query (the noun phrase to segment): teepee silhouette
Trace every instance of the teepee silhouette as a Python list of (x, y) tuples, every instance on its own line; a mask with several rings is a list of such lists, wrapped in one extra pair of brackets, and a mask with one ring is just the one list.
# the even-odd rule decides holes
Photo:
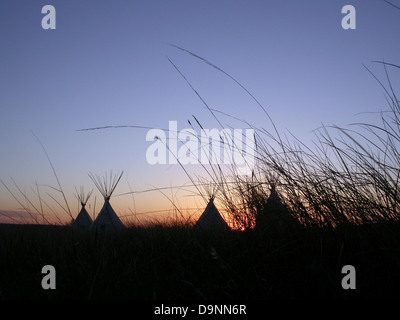
[(124, 173), (113, 175), (111, 170), (109, 177), (106, 173), (103, 178), (96, 175), (90, 174), (88, 175), (92, 180), (97, 188), (104, 198), (104, 204), (98, 215), (94, 222), (94, 227), (109, 228), (121, 228), (125, 227), (115, 212), (110, 203), (111, 196), (119, 182), (123, 174)]
[(299, 225), (299, 222), (293, 218), (288, 208), (281, 200), (277, 191), (274, 184), (273, 186), (272, 184), (270, 194), (264, 207), (260, 208), (260, 212), (257, 213), (255, 229), (259, 229), (271, 231), (280, 231), (290, 229)]
[(228, 225), (222, 217), (219, 212), (214, 203), (215, 196), (218, 190), (218, 185), (214, 184), (203, 184), (202, 185), (205, 191), (208, 196), (208, 203), (204, 211), (196, 223), (195, 226), (196, 229), (217, 231), (220, 230), (228, 230), (230, 229)]
[(214, 203), (214, 198), (210, 198), (208, 204), (206, 208), (198, 220), (195, 226), (197, 228), (199, 228), (203, 230), (227, 230), (230, 228), (220, 214)]
[(85, 194), (84, 189), (82, 186), (79, 193), (77, 189), (76, 192), (76, 196), (81, 205), (81, 209), (78, 215), (74, 221), (72, 225), (72, 227), (76, 228), (83, 229), (91, 228), (93, 225), (93, 221), (88, 213), (85, 208), (86, 204), (88, 201), (91, 195), (93, 190), (92, 189), (89, 193)]

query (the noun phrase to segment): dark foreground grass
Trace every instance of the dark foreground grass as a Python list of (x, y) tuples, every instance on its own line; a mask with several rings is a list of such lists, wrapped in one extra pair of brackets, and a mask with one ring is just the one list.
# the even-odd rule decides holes
[[(313, 299), (398, 298), (400, 281), (400, 224), (392, 222), (359, 226), (345, 226), (340, 228), (306, 229), (295, 232), (275, 234), (250, 230), (245, 232), (199, 233), (189, 228), (156, 226), (144, 228), (135, 227), (117, 232), (80, 232), (67, 227), (31, 226), (0, 226), (0, 299), (247, 299)], [(340, 284), (344, 276), (341, 272), (343, 265), (352, 264), (356, 270), (356, 290), (344, 290)], [(43, 265), (53, 265), (56, 270), (56, 290), (42, 290), (41, 281), (44, 276), (41, 272)]]

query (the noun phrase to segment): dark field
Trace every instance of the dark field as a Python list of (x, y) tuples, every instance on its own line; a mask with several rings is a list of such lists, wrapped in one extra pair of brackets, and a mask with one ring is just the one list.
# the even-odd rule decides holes
[[(37, 226), (20, 226), (0, 225), (0, 299), (195, 299), (251, 300), (256, 299), (399, 299), (400, 271), (400, 224), (391, 222), (359, 226), (350, 225), (335, 229), (306, 229), (276, 234), (251, 230), (244, 232), (201, 233), (190, 228), (156, 226), (144, 228), (135, 227), (115, 232), (80, 232), (67, 227)], [(44, 276), (41, 272), (43, 265), (53, 265), (56, 271), (56, 290), (44, 290), (40, 284)], [(356, 289), (343, 290), (341, 283), (344, 276), (341, 272), (343, 265), (353, 265), (356, 270)]]

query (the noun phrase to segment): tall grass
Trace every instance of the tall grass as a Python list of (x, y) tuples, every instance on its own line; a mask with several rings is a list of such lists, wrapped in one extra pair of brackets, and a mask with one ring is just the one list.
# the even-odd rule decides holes
[[(312, 149), (293, 137), (292, 141), (285, 141), (261, 130), (257, 130), (258, 171), (260, 177), (266, 177), (267, 182), (279, 185), (286, 202), (301, 222), (307, 225), (327, 226), (336, 226), (348, 222), (358, 224), (399, 219), (399, 189), (400, 159), (399, 148), (400, 128), (399, 123), (400, 103), (392, 86), (385, 63), (384, 68), (387, 82), (386, 86), (379, 81), (386, 94), (389, 110), (380, 114), (381, 120), (381, 126), (368, 123), (354, 123), (349, 129), (337, 126), (325, 127), (316, 130), (316, 141)], [(278, 150), (273, 144), (278, 145)]]
[[(399, 65), (381, 62), (386, 76), (385, 83), (379, 79), (367, 68), (383, 89), (389, 109), (379, 113), (380, 125), (372, 123), (354, 123), (347, 128), (338, 126), (323, 126), (315, 131), (315, 139), (312, 146), (307, 145), (292, 135), (287, 136), (279, 132), (268, 112), (254, 96), (233, 77), (209, 61), (185, 49), (174, 46), (221, 72), (232, 80), (252, 98), (273, 128), (271, 132), (262, 127), (256, 127), (243, 120), (244, 125), (253, 129), (255, 133), (255, 151), (256, 165), (250, 177), (245, 177), (238, 175), (235, 167), (223, 168), (219, 165), (211, 165), (211, 169), (204, 167), (207, 178), (220, 186), (220, 199), (234, 226), (247, 229), (254, 227), (257, 216), (264, 211), (272, 184), (276, 187), (293, 217), (306, 226), (335, 227), (349, 223), (357, 225), (374, 222), (399, 220), (399, 189), (398, 185), (400, 173), (400, 103), (389, 76), (388, 68), (399, 68)], [(210, 108), (205, 101), (173, 62), (169, 60), (222, 128), (222, 121), (217, 117), (218, 111)], [(201, 130), (204, 126), (195, 118)], [(242, 152), (242, 146), (232, 146)], [(227, 115), (237, 120), (233, 115)]]
[[(16, 190), (13, 191), (1, 178), (0, 182), (14, 199), (20, 205), (20, 209), (30, 218), (20, 221), (12, 216), (7, 216), (11, 221), (15, 223), (55, 224), (65, 224), (65, 221), (61, 220), (59, 212), (60, 208), (71, 219), (67, 222), (71, 223), (74, 219), (64, 191), (57, 173), (53, 164), (41, 140), (32, 132), (31, 132), (40, 145), (52, 170), (53, 175), (57, 183), (57, 187), (49, 185), (39, 185), (37, 181), (35, 183), (35, 188), (31, 188), (33, 196), (22, 190), (12, 177), (10, 178)], [(48, 192), (44, 194), (51, 199), (51, 201), (43, 196), (39, 187), (50, 189), (58, 194), (62, 196), (62, 200), (57, 199), (54, 195)], [(53, 207), (51, 202), (56, 203), (59, 210), (57, 210)]]

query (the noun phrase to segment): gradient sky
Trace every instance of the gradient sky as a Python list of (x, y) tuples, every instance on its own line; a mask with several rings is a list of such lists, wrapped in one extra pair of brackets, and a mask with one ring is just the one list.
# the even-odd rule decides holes
[[(151, 143), (146, 141), (146, 129), (113, 129), (90, 131), (77, 131), (89, 127), (128, 125), (167, 128), (170, 120), (178, 120), (178, 130), (189, 127), (187, 122), (194, 114), (206, 129), (219, 127), (199, 99), (167, 59), (168, 56), (185, 75), (209, 106), (272, 131), (271, 124), (252, 99), (229, 78), (203, 62), (169, 45), (171, 43), (189, 50), (210, 61), (231, 75), (248, 89), (265, 106), (280, 131), (289, 130), (306, 143), (313, 138), (312, 130), (323, 124), (343, 126), (372, 116), (356, 114), (365, 111), (379, 111), (387, 108), (383, 91), (362, 64), (366, 66), (380, 78), (384, 77), (382, 65), (371, 62), (377, 59), (399, 64), (400, 11), (381, 0), (338, 1), (334, 0), (272, 1), (205, 0), (193, 1), (64, 0), (28, 1), (1, 0), (0, 5), (0, 145), (1, 155), (0, 178), (15, 191), (11, 176), (20, 188), (35, 198), (31, 190), (37, 182), (44, 197), (47, 191), (59, 199), (59, 194), (42, 185), (58, 186), (52, 170), (40, 145), (32, 133), (43, 143), (59, 177), (74, 215), (78, 209), (73, 189), (82, 185), (88, 190), (95, 187), (88, 176), (89, 171), (101, 175), (110, 170), (124, 170), (125, 174), (110, 203), (122, 216), (131, 210), (137, 212), (170, 209), (169, 196), (181, 207), (205, 206), (204, 201), (185, 190), (175, 189), (137, 194), (133, 200), (132, 196), (117, 196), (126, 191), (181, 185), (190, 181), (179, 165), (149, 165), (146, 160), (146, 150)], [(41, 28), (42, 6), (52, 4), (56, 10), (56, 30), (45, 30)], [(356, 30), (344, 30), (341, 25), (343, 5), (352, 4), (356, 10)], [(17, 210), (21, 207), (0, 184), (0, 210)], [(239, 127), (244, 125), (221, 116), (222, 123)], [(394, 86), (399, 84), (398, 71), (390, 69)], [(191, 165), (186, 168), (191, 173), (201, 174), (201, 168)], [(97, 209), (103, 204), (100, 194), (95, 190)]]

